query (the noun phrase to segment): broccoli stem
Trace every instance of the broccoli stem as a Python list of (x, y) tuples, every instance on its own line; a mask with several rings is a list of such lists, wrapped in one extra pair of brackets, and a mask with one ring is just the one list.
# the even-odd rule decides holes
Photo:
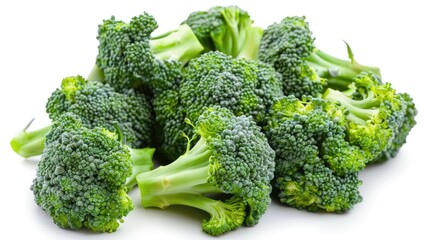
[(10, 144), (13, 150), (22, 157), (26, 158), (39, 155), (43, 153), (45, 138), (46, 140), (46, 135), (51, 129), (53, 125), (49, 125), (44, 127), (33, 131), (27, 131), (34, 119), (33, 118), (27, 126), (15, 135), (11, 140)]
[[(170, 205), (177, 204), (183, 205), (175, 200), (182, 195), (201, 195), (213, 193), (221, 193), (221, 190), (207, 182), (210, 172), (209, 159), (213, 151), (209, 149), (204, 138), (200, 138), (196, 145), (175, 161), (168, 165), (159, 167), (152, 171), (139, 174), (136, 178), (141, 194), (141, 202), (144, 207), (155, 207), (164, 208)], [(193, 206), (199, 208), (201, 206)], [(184, 204), (190, 206), (189, 204)]]
[(257, 55), (259, 51), (259, 48), (261, 40), (263, 33), (263, 29), (259, 27), (252, 27), (247, 30), (245, 39), (240, 48), (236, 57), (251, 60), (257, 60)]
[(190, 27), (186, 24), (182, 24), (179, 28), (156, 37), (153, 37), (150, 41), (150, 46), (156, 58), (163, 60), (175, 60), (181, 62), (183, 66), (190, 60), (200, 55), (204, 49), (198, 39), (195, 35)]
[(345, 60), (334, 57), (320, 50), (316, 49), (306, 60), (309, 65), (314, 68), (319, 76), (327, 79), (327, 87), (332, 88), (338, 90), (346, 90), (349, 84), (353, 83), (353, 78), (358, 74), (364, 71), (367, 72), (371, 72), (381, 77), (379, 68), (371, 66), (367, 66), (359, 64), (353, 59), (351, 54), (351, 60)]
[(338, 102), (350, 112), (347, 116), (348, 119), (356, 123), (361, 125), (365, 125), (366, 121), (371, 119), (375, 115), (379, 112), (378, 108), (380, 104), (379, 100), (375, 98), (373, 92), (369, 92), (367, 97), (361, 100), (356, 100), (352, 99), (344, 93), (339, 91), (327, 88), (322, 98), (332, 101)]
[(95, 81), (104, 82), (105, 80), (105, 76), (103, 71), (99, 68), (97, 64), (94, 64), (94, 65), (87, 78), (88, 81)]
[(155, 150), (154, 148), (148, 148), (138, 149), (128, 148), (130, 152), (130, 158), (132, 162), (132, 175), (128, 177), (125, 183), (125, 187), (126, 186), (128, 191), (129, 191), (134, 188), (134, 187), (137, 183), (136, 176), (141, 173), (146, 172), (147, 172), (153, 169), (153, 157)]
[(169, 202), (180, 205), (190, 206), (193, 207), (203, 210), (207, 212), (212, 216), (219, 216), (223, 215), (218, 213), (227, 206), (221, 201), (217, 200), (216, 200), (197, 194), (176, 194), (174, 195), (170, 195), (169, 198)]
[(240, 21), (246, 21), (240, 18), (240, 11), (236, 8), (225, 8), (218, 12), (222, 15), (222, 19), (225, 21), (222, 31), (218, 30), (210, 33), (212, 39), (215, 46), (215, 49), (219, 51), (235, 57), (238, 55), (238, 47), (241, 42), (239, 24), (245, 24)]

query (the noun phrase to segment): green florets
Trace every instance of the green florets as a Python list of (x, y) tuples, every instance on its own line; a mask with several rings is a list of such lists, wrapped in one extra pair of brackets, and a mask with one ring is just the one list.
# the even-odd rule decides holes
[[(164, 126), (165, 134), (173, 134), (164, 136), (168, 143), (166, 146), (179, 152), (171, 152), (167, 151), (169, 157), (176, 157), (183, 153), (186, 145), (183, 140), (182, 135), (182, 131), (187, 135), (191, 134), (192, 130), (191, 126), (184, 124), (184, 119), (188, 118), (194, 123), (202, 113), (204, 108), (217, 105), (229, 109), (236, 115), (241, 115), (252, 116), (258, 124), (264, 121), (266, 112), (269, 107), (275, 98), (282, 96), (281, 83), (278, 75), (273, 68), (265, 64), (242, 59), (236, 59), (219, 52), (210, 52), (190, 61), (188, 65), (184, 70), (184, 74), (178, 90), (179, 97), (175, 96), (175, 92), (172, 88), (168, 92), (162, 93), (164, 97), (157, 100), (169, 103), (165, 106), (159, 103), (155, 107), (156, 113), (162, 113), (156, 117), (159, 118), (168, 119)], [(158, 110), (157, 106), (162, 106), (162, 111)], [(164, 116), (169, 113), (169, 117)]]
[(405, 114), (402, 120), (398, 123), (398, 127), (394, 134), (395, 136), (390, 146), (374, 159), (373, 162), (379, 162), (387, 160), (396, 156), (402, 145), (406, 143), (406, 139), (409, 133), (416, 123), (415, 119), (418, 112), (412, 98), (409, 94), (405, 93), (398, 93), (399, 97), (405, 102), (406, 108)]
[(119, 126), (127, 143), (134, 147), (140, 147), (147, 146), (151, 143), (152, 119), (151, 107), (145, 97), (131, 90), (125, 93), (117, 93), (110, 85), (97, 82), (89, 82), (79, 76), (65, 78), (62, 82), (61, 88), (53, 92), (47, 103), (46, 108), (50, 118), (55, 121), (65, 112), (70, 112), (79, 116), (82, 120), (84, 126), (89, 128), (101, 126), (111, 131), (115, 131), (115, 125)]
[(305, 59), (311, 55), (314, 49), (314, 39), (308, 25), (304, 17), (287, 17), (279, 23), (270, 25), (264, 32), (262, 39), (258, 57), (261, 61), (272, 65), (281, 75), (283, 79), (283, 90), (286, 95), (293, 95), (299, 98), (305, 95), (313, 96), (317, 97), (322, 93), (326, 83), (325, 79), (319, 77), (313, 68), (308, 66)]
[[(270, 147), (264, 135), (251, 117), (242, 116), (236, 117), (227, 108), (216, 107), (207, 109), (200, 115), (195, 126), (195, 132), (200, 138), (195, 145), (176, 160), (167, 166), (160, 167), (152, 171), (138, 175), (137, 179), (141, 192), (143, 206), (164, 208), (174, 204), (190, 206), (206, 211), (210, 216), (210, 220), (204, 220), (202, 226), (204, 231), (212, 235), (218, 235), (234, 229), (244, 224), (249, 226), (256, 224), (267, 208), (271, 201), (269, 195), (271, 191), (270, 181), (273, 177), (274, 165), (274, 153)], [(210, 194), (218, 194), (222, 201), (213, 199)]]
[(382, 152), (389, 148), (392, 144), (392, 142), (398, 132), (400, 127), (404, 121), (407, 107), (407, 103), (403, 100), (402, 96), (395, 93), (395, 89), (393, 89), (389, 83), (383, 84), (374, 74), (366, 73), (362, 73), (354, 78), (354, 83), (350, 85), (349, 90), (342, 92), (336, 90), (328, 89), (322, 98), (339, 103), (348, 111), (348, 135), (351, 143), (361, 146), (370, 160), (374, 159)]
[(108, 83), (117, 91), (121, 92), (128, 89), (135, 89), (144, 91), (148, 91), (147, 87), (153, 88), (152, 81), (159, 81), (162, 76), (163, 61), (177, 61), (182, 67), (191, 59), (200, 55), (203, 50), (203, 46), (200, 43), (190, 27), (184, 23), (176, 29), (156, 37), (151, 36), (152, 32), (158, 27), (157, 23), (151, 15), (145, 13), (131, 19), (129, 23), (117, 20), (113, 17), (99, 25), (98, 38), (99, 42), (97, 59), (96, 64), (102, 77), (98, 76), (92, 77), (95, 79), (103, 78)]
[(238, 59), (234, 59), (219, 52), (211, 52), (191, 61), (185, 70), (184, 79), (180, 89), (181, 103), (186, 112), (186, 116), (193, 122), (202, 113), (202, 109), (207, 106), (216, 105), (230, 109), (236, 115), (243, 115), (252, 116), (256, 122), (261, 123), (264, 119), (266, 110), (275, 98), (282, 96), (279, 77), (275, 71), (270, 67), (264, 64), (252, 61)]
[(320, 209), (338, 212), (348, 210), (361, 199), (358, 190), (360, 184), (356, 172), (365, 166), (366, 160), (364, 153), (359, 147), (348, 143), (346, 136), (346, 112), (339, 106), (332, 102), (320, 99), (308, 98), (303, 102), (292, 96), (277, 100), (271, 108), (267, 133), (271, 145), (276, 152), (276, 187), (280, 190), (279, 194), (281, 201), (297, 208), (303, 208), (313, 211)]
[(285, 17), (280, 23), (275, 23), (267, 27), (261, 40), (258, 58), (262, 61), (271, 65), (282, 75), (283, 83), (283, 88), (285, 95), (293, 95), (298, 98), (307, 95), (307, 96), (320, 97), (327, 87), (337, 90), (345, 90), (352, 83), (355, 76), (362, 72), (370, 72), (380, 76), (379, 68), (362, 65), (356, 62), (350, 46), (346, 43), (349, 60), (345, 60), (334, 57), (316, 48), (314, 44), (314, 39), (310, 30), (309, 25), (305, 20), (305, 17)]
[(104, 74), (105, 81), (112, 86), (115, 90), (120, 91), (132, 88), (139, 88), (145, 80), (143, 76), (147, 75), (156, 64), (149, 43), (151, 33), (155, 30), (158, 26), (155, 20), (151, 15), (145, 13), (135, 17), (128, 23), (118, 20), (113, 17), (111, 19), (105, 20), (99, 26), (97, 39), (99, 40), (98, 53), (96, 64)]
[(78, 117), (72, 114), (67, 114), (59, 118), (58, 122), (54, 123), (51, 132), (47, 135), (45, 149), (38, 167), (37, 176), (34, 180), (31, 188), (34, 193), (36, 203), (52, 217), (54, 222), (60, 227), (76, 229), (87, 228), (94, 231), (109, 232), (115, 231), (124, 217), (134, 208), (131, 200), (126, 193), (125, 181), (132, 172), (132, 164), (128, 148), (120, 144), (112, 133), (106, 134), (107, 130), (100, 128), (88, 129), (83, 127)]

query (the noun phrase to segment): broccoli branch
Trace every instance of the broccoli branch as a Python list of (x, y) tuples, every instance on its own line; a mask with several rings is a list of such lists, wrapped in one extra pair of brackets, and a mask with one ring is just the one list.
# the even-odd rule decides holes
[(177, 204), (173, 202), (169, 202), (169, 196), (173, 194), (192, 194), (217, 193), (221, 190), (215, 189), (211, 186), (206, 184), (209, 176), (209, 159), (212, 153), (212, 152), (208, 147), (204, 138), (201, 138), (194, 147), (169, 165), (159, 167), (155, 170), (138, 175), (136, 179), (141, 192), (142, 204), (145, 207), (155, 207), (164, 208), (170, 205)]
[(164, 60), (175, 60), (181, 62), (183, 66), (191, 59), (196, 57), (200, 55), (204, 48), (201, 44), (198, 39), (195, 35), (192, 30), (187, 24), (184, 24), (175, 30), (166, 33), (156, 37), (151, 38), (150, 45), (154, 55), (159, 59)]
[(362, 72), (371, 72), (381, 77), (380, 69), (378, 67), (368, 66), (362, 65), (355, 61), (354, 56), (349, 45), (346, 43), (348, 51), (349, 60), (345, 60), (334, 57), (318, 49), (315, 50), (306, 60), (310, 66), (314, 68), (320, 77), (328, 79), (328, 87), (339, 90), (343, 90), (347, 89), (349, 84), (353, 83), (353, 78), (357, 75)]
[(129, 192), (137, 183), (136, 176), (141, 173), (143, 172), (147, 172), (153, 169), (153, 161), (152, 161), (155, 150), (154, 148), (148, 148), (138, 149), (128, 148), (130, 153), (130, 158), (132, 162), (132, 175), (128, 177), (125, 183), (125, 185)]
[(246, 215), (246, 203), (239, 197), (234, 196), (225, 201), (213, 199), (205, 195), (209, 194), (224, 193), (221, 189), (208, 182), (211, 173), (217, 170), (212, 168), (209, 160), (212, 154), (212, 150), (207, 146), (205, 138), (200, 138), (196, 145), (175, 161), (168, 165), (159, 167), (157, 169), (139, 174), (136, 179), (141, 193), (141, 202), (143, 207), (157, 207), (163, 209), (171, 205), (183, 205), (199, 209), (207, 212), (210, 216), (210, 220), (204, 220), (202, 224), (203, 231), (211, 235), (219, 235), (236, 228), (242, 224)]
[(19, 155), (26, 158), (39, 155), (43, 153), (45, 139), (46, 134), (51, 130), (52, 126), (53, 125), (49, 125), (39, 129), (32, 131), (27, 131), (27, 130), (35, 119), (32, 119), (23, 130), (19, 131), (11, 140), (10, 144), (13, 150)]
[(369, 91), (367, 98), (360, 100), (356, 100), (352, 99), (348, 96), (342, 92), (335, 90), (331, 89), (327, 89), (324, 94), (323, 98), (331, 101), (338, 102), (349, 111), (347, 118), (352, 121), (356, 123), (361, 125), (365, 125), (365, 122), (370, 119), (379, 112), (378, 106), (379, 108), (380, 103), (379, 99), (375, 98), (374, 93)]

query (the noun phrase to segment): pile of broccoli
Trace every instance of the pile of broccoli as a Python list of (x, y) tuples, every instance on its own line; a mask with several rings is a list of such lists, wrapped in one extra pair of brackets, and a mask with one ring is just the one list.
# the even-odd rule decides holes
[(53, 123), (40, 129), (29, 130), (31, 122), (11, 139), (11, 148), (22, 157), (41, 156), (31, 189), (36, 203), (52, 217), (54, 223), (63, 228), (80, 229), (84, 228), (100, 232), (115, 232), (135, 205), (127, 193), (137, 186), (142, 207), (165, 208), (172, 205), (182, 205), (199, 209), (207, 213), (209, 218), (202, 220), (202, 231), (214, 237), (242, 226), (253, 226), (260, 221), (274, 197), (289, 206), (310, 211), (346, 212), (363, 199), (359, 192), (360, 180), (358, 175), (367, 165), (385, 161), (396, 156), (416, 122), (417, 109), (410, 94), (397, 92), (390, 83), (382, 81), (379, 68), (357, 63), (347, 43), (348, 60), (336, 58), (315, 47), (314, 38), (305, 17), (290, 16), (263, 29), (254, 25), (249, 13), (236, 6), (218, 7), (192, 13), (177, 28), (157, 36), (151, 36), (158, 26), (154, 17), (147, 13), (133, 17), (128, 23), (112, 17), (98, 25), (98, 52), (93, 69), (86, 79), (78, 75), (64, 78), (59, 86), (47, 100), (46, 110)]

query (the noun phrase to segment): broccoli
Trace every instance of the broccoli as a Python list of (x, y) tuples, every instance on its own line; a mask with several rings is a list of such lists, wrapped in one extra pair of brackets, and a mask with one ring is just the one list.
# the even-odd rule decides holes
[(263, 28), (252, 26), (253, 22), (247, 12), (236, 6), (225, 7), (217, 6), (205, 11), (199, 11), (190, 14), (184, 23), (189, 25), (205, 48), (205, 51), (219, 51), (236, 58), (242, 58), (256, 60), (260, 42), (263, 32)]
[[(151, 140), (152, 124), (153, 120), (151, 107), (148, 101), (143, 94), (136, 93), (132, 90), (122, 93), (115, 92), (113, 88), (106, 84), (94, 81), (87, 81), (79, 75), (74, 77), (67, 77), (62, 80), (61, 88), (54, 91), (47, 101), (46, 109), (51, 119), (55, 120), (61, 116), (64, 112), (72, 112), (80, 117), (85, 127), (92, 128), (97, 126), (106, 128), (111, 131), (115, 131), (115, 126), (118, 125), (122, 132), (126, 143), (132, 147), (145, 147), (151, 145)], [(41, 154), (43, 150), (43, 143), (46, 134), (50, 129), (50, 125), (41, 129), (34, 131), (27, 131), (27, 127), (16, 135), (11, 142), (12, 148), (20, 155), (24, 157), (29, 157)]]
[[(196, 136), (200, 137), (197, 143), (191, 148), (189, 140), (186, 153), (170, 164), (145, 173), (137, 174), (137, 180), (141, 193), (141, 202), (144, 208), (151, 207), (165, 208), (171, 205), (184, 205), (200, 209), (210, 214), (210, 219), (202, 222), (202, 230), (211, 235), (218, 235), (234, 229), (244, 224), (250, 226), (256, 224), (267, 208), (270, 203), (270, 195), (271, 189), (270, 182), (273, 177), (274, 165), (274, 152), (270, 147), (264, 135), (251, 117), (241, 116), (236, 117), (231, 111), (217, 106), (205, 110), (198, 119), (194, 128)], [(215, 199), (212, 194), (219, 194)]]
[(386, 160), (395, 155), (401, 146), (405, 143), (407, 134), (415, 124), (416, 109), (409, 94), (396, 94), (394, 90), (389, 83), (381, 83), (380, 79), (372, 73), (362, 72), (354, 78), (348, 89), (344, 91), (340, 91), (328, 88), (321, 98), (303, 96), (301, 100), (293, 96), (278, 99), (273, 105), (267, 118), (268, 125), (265, 129), (271, 145), (276, 152), (276, 183), (281, 201), (297, 208), (303, 208), (313, 211), (321, 209), (331, 212), (339, 212), (351, 209), (353, 205), (361, 201), (358, 190), (360, 183), (357, 174), (370, 163)]
[(412, 98), (409, 94), (405, 93), (398, 93), (399, 97), (404, 101), (406, 105), (406, 109), (403, 121), (399, 123), (398, 127), (394, 134), (395, 136), (390, 146), (380, 154), (372, 161), (373, 163), (385, 161), (391, 158), (395, 157), (402, 145), (406, 143), (406, 139), (411, 129), (415, 126), (416, 122), (415, 118), (418, 112), (416, 108)]
[(308, 25), (304, 17), (286, 17), (279, 23), (275, 23), (271, 25), (265, 30), (261, 40), (258, 56), (259, 60), (272, 65), (283, 76), (283, 86), (285, 95), (293, 95), (299, 98), (304, 95), (318, 97), (322, 94), (327, 87), (339, 90), (346, 90), (356, 75), (363, 71), (372, 72), (380, 77), (380, 72), (378, 68), (358, 64), (355, 60), (351, 48), (347, 45), (350, 61), (348, 61), (336, 58), (316, 48), (314, 44), (314, 39)]
[(349, 113), (347, 117), (348, 121), (348, 136), (351, 142), (363, 146), (371, 160), (377, 161), (393, 157), (399, 149), (406, 141), (406, 137), (411, 129), (415, 124), (415, 117), (417, 113), (411, 97), (407, 94), (397, 94), (388, 82), (383, 84), (377, 76), (371, 73), (367, 73), (363, 72), (354, 78), (348, 90), (342, 92), (337, 90), (327, 89), (323, 96), (324, 99), (337, 102), (347, 109)]
[(160, 148), (164, 159), (169, 160), (175, 159), (183, 153), (186, 147), (185, 143), (182, 139), (181, 132), (183, 131), (189, 136), (192, 131), (192, 127), (184, 123), (184, 119), (187, 118), (194, 122), (198, 119), (205, 107), (209, 107), (217, 105), (224, 107), (230, 110), (236, 115), (241, 115), (252, 116), (257, 123), (262, 125), (265, 118), (265, 114), (275, 98), (283, 95), (281, 87), (280, 77), (273, 68), (266, 64), (250, 60), (240, 59), (236, 59), (217, 51), (203, 54), (202, 56), (192, 59), (183, 70), (183, 77), (181, 81), (177, 92), (171, 89), (157, 97), (160, 108), (154, 107), (158, 118), (168, 119), (163, 125), (164, 135), (164, 143)]
[(277, 99), (271, 108), (266, 132), (271, 146), (276, 152), (275, 186), (279, 191), (280, 201), (284, 203), (299, 209), (306, 209), (310, 211), (324, 210), (330, 212), (342, 212), (350, 209), (361, 200), (358, 189), (361, 182), (358, 178), (358, 170), (362, 169), (366, 161), (364, 152), (357, 146), (352, 144), (347, 140), (346, 129), (346, 110), (333, 102), (317, 98), (305, 97), (303, 101), (292, 96)]
[(165, 60), (178, 61), (180, 65), (184, 65), (191, 59), (199, 55), (203, 51), (203, 47), (200, 43), (190, 27), (184, 23), (176, 29), (156, 37), (151, 37), (152, 32), (158, 27), (156, 20), (149, 14), (145, 13), (131, 19), (129, 23), (117, 20), (113, 16), (111, 19), (105, 20), (99, 26), (97, 39), (99, 40), (98, 53), (96, 64), (93, 71), (90, 75), (89, 80), (103, 80), (108, 83), (117, 91), (123, 91), (131, 88), (144, 90), (158, 74), (159, 64)]
[(34, 194), (35, 202), (52, 217), (54, 223), (63, 228), (79, 229), (84, 228), (101, 232), (113, 232), (118, 228), (123, 219), (133, 208), (133, 204), (127, 192), (136, 183), (135, 176), (142, 172), (152, 169), (152, 156), (155, 149), (132, 149), (125, 145), (121, 144), (117, 134), (100, 127), (86, 128), (78, 116), (72, 113), (66, 113), (53, 122), (52, 129), (46, 136), (45, 146), (42, 157), (38, 165), (37, 174), (31, 187)]

